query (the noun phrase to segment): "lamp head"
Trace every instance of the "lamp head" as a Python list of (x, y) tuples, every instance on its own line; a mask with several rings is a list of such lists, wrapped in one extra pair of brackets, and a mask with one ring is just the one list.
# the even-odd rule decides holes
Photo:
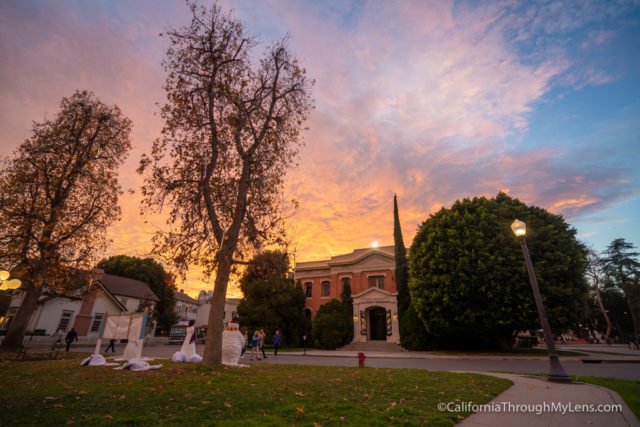
[(0, 287), (0, 288), (8, 290), (18, 289), (21, 285), (21, 281), (18, 279), (12, 279), (5, 282), (4, 281)]
[(525, 237), (526, 233), (526, 224), (522, 221), (515, 219), (513, 223), (511, 224), (511, 228), (516, 237)]

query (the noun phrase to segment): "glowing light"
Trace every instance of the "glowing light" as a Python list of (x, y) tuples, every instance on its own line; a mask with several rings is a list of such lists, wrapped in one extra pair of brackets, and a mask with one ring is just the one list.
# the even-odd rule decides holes
[(373, 241), (371, 244), (371, 247), (374, 248), (374, 249), (379, 247), (379, 243), (377, 241)]
[(10, 277), (10, 273), (9, 272), (4, 270), (0, 270), (0, 281), (4, 281), (8, 279)]
[(526, 235), (526, 224), (519, 220), (517, 219), (512, 223), (511, 228), (512, 230), (517, 237), (522, 237)]
[(2, 287), (1, 285), (0, 288), (8, 290), (15, 289), (19, 288), (21, 285), (21, 281), (17, 279), (12, 279), (2, 283)]

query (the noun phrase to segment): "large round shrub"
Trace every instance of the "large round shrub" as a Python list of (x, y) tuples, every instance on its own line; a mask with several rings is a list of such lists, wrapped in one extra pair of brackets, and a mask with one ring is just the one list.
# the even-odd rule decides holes
[(510, 229), (511, 222), (517, 218), (527, 223), (527, 241), (551, 327), (559, 331), (580, 318), (587, 294), (587, 286), (583, 275), (585, 263), (585, 248), (575, 238), (576, 232), (559, 216), (537, 207), (530, 207), (500, 192), (494, 199), (477, 198), (458, 201), (449, 209), (441, 209), (421, 225), (411, 248), (410, 267), (410, 289), (412, 301), (417, 313), (423, 320), (429, 334), (435, 337), (440, 346), (465, 348), (484, 347), (511, 348), (517, 331), (541, 328), (520, 245)]
[(339, 301), (334, 299), (329, 302), (321, 306), (313, 320), (312, 327), (315, 346), (322, 349), (335, 349), (344, 345), (350, 342), (353, 336), (353, 322), (351, 319), (351, 313), (348, 313), (346, 305)]

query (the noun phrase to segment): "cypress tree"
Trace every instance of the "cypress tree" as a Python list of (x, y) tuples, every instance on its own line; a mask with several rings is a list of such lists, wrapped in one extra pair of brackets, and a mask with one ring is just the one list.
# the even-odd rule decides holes
[(395, 251), (396, 273), (396, 280), (398, 295), (398, 314), (400, 319), (410, 306), (411, 302), (408, 285), (408, 266), (406, 250), (403, 239), (399, 217), (397, 201), (396, 195), (394, 195), (394, 237)]
[[(341, 300), (345, 307), (346, 314), (350, 320), (353, 315), (353, 300), (351, 294), (350, 281), (348, 280), (343, 283), (343, 288), (341, 294)], [(348, 335), (348, 342), (353, 341), (353, 327)]]

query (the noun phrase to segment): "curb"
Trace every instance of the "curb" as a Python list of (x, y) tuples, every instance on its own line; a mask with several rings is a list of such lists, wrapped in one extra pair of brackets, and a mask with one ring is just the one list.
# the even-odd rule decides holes
[(583, 363), (591, 364), (610, 363), (640, 363), (640, 359), (581, 359), (582, 364)]

